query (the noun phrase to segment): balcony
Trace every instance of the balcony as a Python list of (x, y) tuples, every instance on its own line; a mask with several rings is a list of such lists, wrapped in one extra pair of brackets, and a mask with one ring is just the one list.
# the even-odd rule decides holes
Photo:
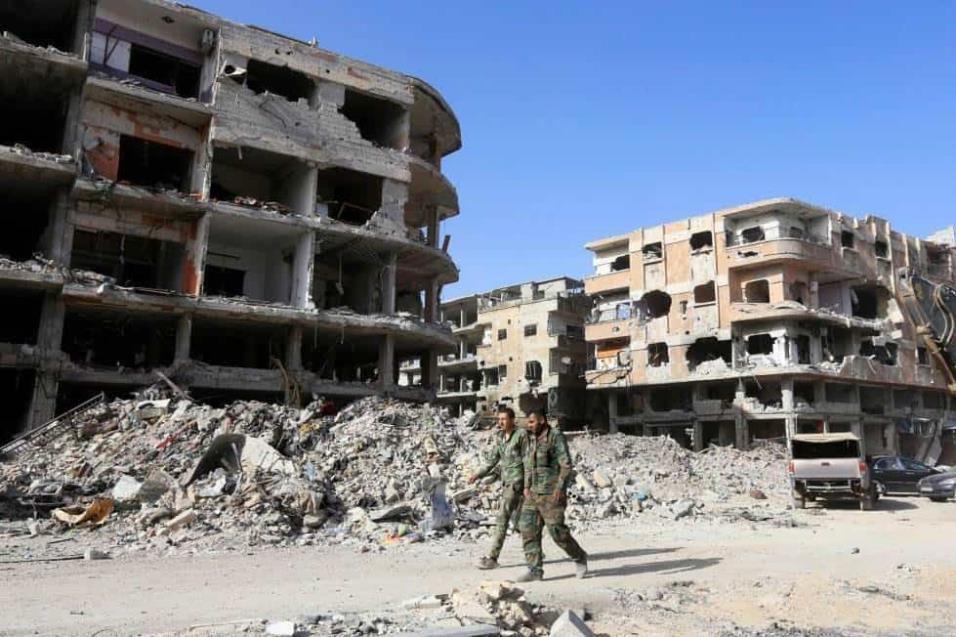
[(764, 265), (791, 260), (797, 260), (814, 263), (821, 269), (837, 266), (834, 253), (830, 246), (812, 240), (792, 238), (781, 238), (744, 243), (732, 244), (727, 245), (725, 249), (729, 267)]
[(619, 319), (588, 324), (585, 327), (585, 340), (589, 342), (626, 338), (630, 336), (630, 320), (626, 319)]
[(622, 270), (605, 274), (592, 276), (585, 279), (585, 293), (591, 295), (605, 293), (629, 288), (630, 284), (629, 270)]

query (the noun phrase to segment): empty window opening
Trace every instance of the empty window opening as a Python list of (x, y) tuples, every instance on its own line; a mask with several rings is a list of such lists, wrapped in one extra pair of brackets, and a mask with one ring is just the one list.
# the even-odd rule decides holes
[(929, 357), (927, 348), (923, 347), (917, 347), (917, 363), (920, 365), (929, 365)]
[(507, 329), (499, 329), (497, 332), (497, 340), (503, 340), (507, 339)]
[(245, 275), (244, 271), (232, 268), (207, 264), (204, 269), (203, 290), (205, 295), (229, 297), (237, 297), (243, 295)]
[(847, 230), (843, 230), (841, 233), (841, 246), (845, 248), (854, 248), (855, 240), (855, 234), (851, 231)]
[(38, 291), (9, 289), (0, 292), (0, 305), (3, 309), (4, 316), (0, 324), (0, 343), (28, 344), (32, 345), (36, 344), (44, 297), (43, 293)]
[(508, 367), (507, 365), (498, 365), (498, 375), (499, 381), (503, 381), (507, 379)]
[(157, 319), (125, 313), (99, 312), (83, 312), (67, 310), (64, 320), (62, 349), (75, 364), (87, 367), (105, 369), (143, 369), (169, 366), (173, 361), (176, 338), (176, 318)]
[(488, 386), (496, 386), (500, 384), (499, 369), (496, 367), (484, 370), (483, 369), (484, 380), (484, 384)]
[(657, 260), (663, 258), (663, 250), (661, 242), (655, 242), (644, 245), (642, 249), (642, 253), (644, 261), (648, 261)]
[(734, 401), (736, 394), (736, 382), (728, 382), (724, 383), (712, 383), (704, 386), (704, 400), (720, 400), (723, 407), (729, 407)]
[(640, 302), (648, 317), (652, 319), (659, 318), (667, 315), (670, 311), (672, 300), (670, 295), (656, 289), (645, 294), (642, 298)]
[(786, 421), (778, 419), (765, 420), (761, 418), (760, 420), (748, 420), (747, 425), (751, 441), (758, 441), (773, 440), (782, 441), (786, 439)]
[(842, 362), (845, 356), (851, 354), (852, 338), (850, 331), (845, 328), (831, 327), (821, 336), (822, 356), (824, 362), (838, 363)]
[(802, 419), (798, 420), (796, 429), (798, 434), (807, 434), (824, 433), (824, 421), (820, 420), (807, 420)]
[(667, 343), (661, 342), (659, 343), (652, 343), (648, 345), (648, 365), (651, 367), (659, 367), (669, 364), (669, 352)]
[(851, 307), (853, 316), (861, 318), (870, 319), (885, 318), (887, 314), (887, 293), (885, 289), (872, 286), (851, 287)]
[(0, 234), (0, 256), (17, 261), (26, 261), (38, 252), (43, 252), (43, 246), (51, 211), (54, 204), (54, 192), (32, 187), (25, 183), (0, 183), (0, 209), (4, 210), (3, 221), (3, 230)]
[(745, 395), (749, 398), (755, 398), (764, 408), (782, 408), (782, 390), (780, 382), (773, 382), (765, 381), (761, 382), (753, 381), (747, 381), (745, 385)]
[(244, 147), (240, 149), (217, 147), (213, 153), (210, 198), (249, 207), (287, 214), (295, 211), (296, 195), (308, 182), (308, 170), (305, 165), (289, 157), (257, 149)]
[(945, 395), (937, 392), (923, 392), (923, 407), (926, 409), (944, 409), (946, 405), (946, 400)]
[[(315, 258), (313, 277), (312, 297), (315, 304), (319, 309), (334, 310), (344, 308), (365, 315), (382, 313), (383, 265), (378, 260), (366, 255), (343, 252), (320, 252)], [(403, 307), (408, 311), (417, 310), (416, 316), (423, 316), (421, 293), (405, 290), (401, 295), (402, 305), (396, 299), (396, 307)]]
[(810, 336), (805, 334), (801, 334), (792, 338), (792, 340), (794, 351), (793, 356), (796, 360), (797, 364), (811, 364)]
[(888, 242), (881, 240), (875, 240), (874, 246), (875, 256), (879, 258), (889, 258), (889, 253)]
[(70, 266), (75, 269), (88, 270), (113, 278), (119, 286), (151, 288), (179, 291), (185, 257), (184, 245), (176, 243), (110, 232), (97, 232), (77, 229), (74, 234)]
[[(206, 388), (200, 387), (192, 387), (189, 392), (192, 399), (202, 404), (217, 408), (228, 407), (238, 401), (256, 401), (269, 404), (286, 404), (287, 400), (284, 392), (274, 392), (259, 390), (236, 390), (210, 387)], [(340, 409), (347, 404), (348, 398), (335, 397), (334, 405)], [(331, 397), (325, 394), (324, 398), (328, 399)]]
[(730, 340), (719, 340), (715, 337), (699, 338), (687, 348), (686, 357), (689, 371), (696, 371), (699, 366), (714, 361), (720, 360), (727, 366), (731, 365), (732, 357), (732, 344)]
[(191, 339), (191, 358), (211, 365), (248, 368), (268, 369), (273, 367), (273, 358), (285, 363), (285, 355), (288, 338), (285, 329), (246, 325), (208, 322), (196, 320), (193, 325)]
[(74, 0), (30, 0), (28, 5), (18, 1), (3, 0), (0, 4), (0, 32), (6, 31), (33, 46), (44, 47), (51, 46), (61, 51), (72, 52), (74, 43), (74, 33), (78, 3)]
[(856, 403), (858, 400), (856, 389), (853, 385), (834, 383), (825, 383), (825, 396), (827, 402), (842, 403)]
[(314, 92), (315, 84), (307, 75), (286, 67), (282, 67), (256, 60), (249, 60), (246, 67), (245, 86), (257, 94), (268, 93), (280, 96), (291, 102), (295, 102), (301, 99), (309, 100)]
[(527, 337), (535, 336), (537, 333), (537, 324), (530, 324), (524, 326), (524, 336)]
[(74, 383), (60, 381), (57, 392), (55, 413), (60, 414), (85, 402), (101, 393), (105, 394), (107, 402), (116, 399), (129, 399), (136, 391), (141, 390), (141, 386), (135, 385), (102, 384), (82, 383)]
[(918, 408), (918, 395), (916, 392), (909, 390), (893, 390), (893, 402), (895, 410), (908, 410)]
[(582, 325), (578, 325), (568, 324), (566, 327), (566, 336), (570, 338), (583, 339), (585, 335), (584, 328)]
[(626, 254), (617, 257), (611, 262), (610, 268), (612, 272), (629, 270), (630, 266), (630, 254)]
[(674, 410), (691, 411), (693, 407), (692, 394), (689, 387), (671, 387), (649, 388), (650, 400), (649, 402), (651, 410), (661, 412)]
[(747, 353), (750, 355), (769, 355), (773, 353), (775, 338), (768, 333), (751, 335), (747, 339)]
[(714, 282), (709, 282), (694, 287), (693, 291), (694, 297), (694, 301), (696, 305), (708, 304), (716, 302), (716, 287)]
[(29, 424), (30, 410), (32, 403), (36, 373), (32, 371), (15, 369), (0, 369), (0, 402), (4, 407), (0, 412), (0, 444), (4, 444), (26, 429)]
[(735, 422), (731, 420), (725, 421), (716, 421), (712, 422), (708, 421), (701, 423), (702, 431), (701, 430), (703, 445), (705, 449), (711, 446), (733, 446), (735, 442), (736, 432), (736, 427)]
[(63, 133), (65, 129), (66, 106), (68, 99), (65, 91), (50, 91), (44, 82), (31, 84), (25, 81), (21, 84), (5, 76), (4, 80), (9, 85), (0, 85), (0, 145), (11, 146), (22, 145), (35, 152), (63, 153)]
[(813, 382), (795, 381), (793, 387), (794, 402), (798, 405), (802, 404), (809, 405), (815, 405), (815, 388)]
[(745, 244), (762, 241), (765, 239), (765, 233), (762, 227), (758, 226), (754, 226), (742, 230), (740, 234), (741, 239), (741, 243)]
[(333, 168), (320, 171), (318, 177), (317, 204), (326, 211), (329, 218), (355, 225), (364, 225), (382, 206), (383, 179), (377, 176), (341, 168)]
[(897, 343), (881, 342), (879, 338), (865, 338), (861, 342), (859, 355), (872, 358), (885, 365), (896, 365), (898, 361), (898, 347)]
[(744, 288), (744, 298), (746, 303), (770, 303), (770, 294), (769, 281), (765, 279), (748, 282)]
[(623, 303), (617, 303), (615, 310), (615, 316), (616, 320), (626, 320), (630, 319), (631, 315), (631, 311), (632, 305), (630, 302), (625, 302)]
[(797, 239), (804, 239), (806, 235), (806, 231), (802, 227), (794, 226), (789, 226), (787, 237)]
[(885, 411), (886, 390), (882, 388), (872, 387), (859, 387), (859, 396), (861, 411), (868, 414), (883, 414)]
[(379, 146), (398, 150), (402, 150), (406, 142), (406, 109), (399, 104), (346, 88), (344, 102), (339, 111), (356, 125), (362, 138)]
[(542, 379), (542, 374), (543, 372), (541, 362), (534, 360), (525, 362), (525, 379), (534, 382), (540, 382)]
[(152, 88), (186, 98), (197, 98), (199, 93), (200, 66), (162, 52), (151, 49), (138, 44), (130, 44), (128, 75), (146, 80), (146, 84)]
[(193, 155), (192, 151), (146, 140), (127, 135), (122, 135), (120, 141), (118, 181), (146, 187), (187, 192), (189, 188), (190, 173)]
[[(303, 336), (301, 352), (303, 368), (314, 373), (321, 379), (343, 382), (374, 382), (378, 377), (378, 357), (381, 345), (381, 339), (373, 336), (363, 336), (356, 334), (348, 334), (343, 342), (340, 335), (312, 330)], [(396, 350), (396, 361), (400, 355)], [(415, 362), (421, 359), (416, 357)]]
[(691, 250), (693, 251), (706, 250), (713, 247), (713, 233), (709, 231), (703, 231), (692, 234), (689, 241)]
[(807, 284), (803, 281), (793, 281), (789, 287), (789, 300), (791, 300), (804, 305), (808, 305), (809, 297)]

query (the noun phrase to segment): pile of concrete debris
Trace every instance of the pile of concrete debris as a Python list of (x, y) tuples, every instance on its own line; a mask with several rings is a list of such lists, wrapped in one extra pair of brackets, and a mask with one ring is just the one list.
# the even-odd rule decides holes
[[(473, 414), (453, 419), (437, 408), (372, 397), (358, 400), (339, 410), (320, 400), (302, 409), (242, 400), (220, 408), (200, 404), (154, 387), (129, 400), (115, 400), (85, 412), (65, 435), (21, 452), (15, 459), (0, 463), (0, 518), (23, 519), (31, 532), (90, 526), (103, 541), (126, 550), (185, 544), (227, 549), (240, 545), (294, 545), (358, 543), (367, 549), (445, 535), (476, 540), (486, 535), (497, 505), (498, 488), (493, 476), (473, 486), (466, 481), (480, 464), (492, 432), (476, 430)], [(722, 516), (736, 503), (749, 520), (774, 518), (758, 511), (774, 505), (785, 511), (787, 496), (782, 447), (766, 446), (745, 453), (718, 447), (697, 454), (684, 450), (668, 438), (583, 435), (572, 439), (577, 472), (571, 495), (570, 518), (578, 523), (642, 517), (652, 520)]]
[(481, 437), (467, 429), (472, 419), (447, 418), (432, 408), (374, 398), (358, 400), (336, 414), (327, 403), (318, 402), (301, 409), (244, 400), (219, 408), (159, 395), (152, 389), (135, 400), (115, 400), (85, 413), (71, 434), (23, 451), (14, 460), (0, 464), (0, 518), (47, 511), (60, 525), (97, 527), (124, 547), (192, 541), (229, 547), (245, 540), (248, 544), (331, 543), (349, 540), (413, 541), (427, 532), (438, 533), (454, 527), (454, 513), (443, 493), (450, 460), (468, 440), (477, 444)]
[(576, 462), (576, 474), (569, 511), (571, 518), (592, 521), (623, 516), (629, 518), (651, 515), (669, 519), (694, 518), (742, 518), (752, 521), (776, 519), (787, 515), (789, 487), (785, 470), (786, 449), (778, 443), (763, 443), (747, 451), (714, 446), (697, 453), (682, 448), (674, 440), (664, 437), (640, 437), (618, 434), (596, 437), (578, 437), (571, 443)]

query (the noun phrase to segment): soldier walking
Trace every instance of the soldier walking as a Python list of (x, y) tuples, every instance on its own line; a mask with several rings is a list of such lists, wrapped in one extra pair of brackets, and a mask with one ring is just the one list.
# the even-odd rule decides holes
[(509, 522), (521, 509), (524, 484), (524, 470), (523, 461), (526, 451), (528, 437), (526, 431), (516, 426), (514, 410), (506, 407), (497, 411), (497, 424), (499, 431), (495, 436), (495, 443), (485, 465), (475, 474), (468, 479), (469, 483), (473, 483), (492, 472), (496, 467), (500, 467), (502, 490), (495, 528), (492, 537), (492, 545), (488, 555), (480, 558), (477, 564), (479, 569), (492, 569), (498, 566), (498, 558), (508, 531)]
[(553, 540), (576, 563), (576, 576), (583, 579), (588, 573), (587, 555), (574, 538), (565, 522), (565, 510), (572, 465), (566, 439), (561, 431), (550, 427), (543, 411), (532, 411), (528, 417), (528, 447), (524, 461), (524, 501), (520, 516), (520, 525), (528, 571), (516, 581), (529, 582), (543, 579), (542, 526), (546, 525)]

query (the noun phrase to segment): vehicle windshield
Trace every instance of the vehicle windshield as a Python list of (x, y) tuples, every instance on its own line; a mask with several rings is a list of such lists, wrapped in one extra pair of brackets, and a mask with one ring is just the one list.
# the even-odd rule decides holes
[(792, 443), (792, 457), (796, 459), (837, 458), (859, 458), (859, 445), (858, 441), (852, 440), (844, 440), (820, 443), (794, 440)]

